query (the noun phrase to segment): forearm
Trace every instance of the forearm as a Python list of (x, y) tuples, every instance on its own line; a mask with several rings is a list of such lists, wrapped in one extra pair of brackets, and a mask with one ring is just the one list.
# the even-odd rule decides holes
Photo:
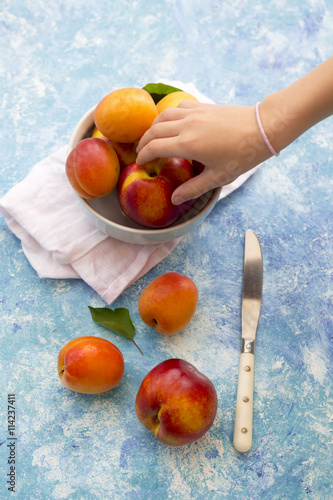
[(268, 138), (275, 150), (280, 151), (290, 144), (306, 131), (319, 122), (333, 114), (333, 56), (297, 81), (284, 89), (268, 96), (263, 100), (260, 106), (260, 113), (263, 126)]

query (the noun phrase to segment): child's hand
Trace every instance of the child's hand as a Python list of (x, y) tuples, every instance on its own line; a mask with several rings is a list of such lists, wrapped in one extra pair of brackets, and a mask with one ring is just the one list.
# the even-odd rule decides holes
[[(290, 144), (312, 126), (333, 114), (333, 56), (293, 83), (285, 88), (266, 97), (260, 104), (260, 117), (257, 123), (255, 107), (214, 105), (190, 101), (184, 101), (176, 108), (167, 109), (160, 114), (139, 142), (137, 162), (142, 164), (159, 157), (180, 157), (201, 162), (206, 167), (201, 174), (178, 187), (173, 194), (173, 202), (177, 204), (192, 198), (196, 198), (210, 189), (227, 183), (270, 157), (276, 151), (280, 151)], [(263, 132), (261, 136), (260, 126)]]
[(184, 101), (176, 108), (165, 109), (155, 120), (152, 126), (144, 135), (140, 141), (137, 149), (138, 153), (137, 162), (143, 164), (159, 157), (180, 157), (198, 161), (205, 165), (204, 172), (177, 188), (173, 195), (173, 202), (177, 204), (199, 196), (211, 189), (225, 184), (257, 165), (271, 156), (262, 139), (256, 120), (254, 107), (206, 104), (190, 101)]

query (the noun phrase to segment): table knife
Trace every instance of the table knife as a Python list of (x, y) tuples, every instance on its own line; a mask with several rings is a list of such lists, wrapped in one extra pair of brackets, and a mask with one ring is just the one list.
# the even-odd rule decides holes
[(242, 294), (242, 345), (239, 366), (239, 373), (236, 404), (233, 444), (235, 449), (240, 452), (245, 452), (249, 451), (252, 445), (253, 409), (254, 375), (254, 354), (255, 340), (261, 306), (263, 274), (263, 267), (261, 247), (257, 235), (251, 230), (247, 230), (245, 236), (244, 261), (243, 287)]

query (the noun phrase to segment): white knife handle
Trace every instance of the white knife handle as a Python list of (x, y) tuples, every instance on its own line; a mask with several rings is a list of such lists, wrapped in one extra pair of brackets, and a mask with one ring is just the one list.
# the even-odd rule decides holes
[(254, 354), (242, 352), (240, 356), (239, 373), (237, 395), (235, 421), (233, 443), (235, 449), (240, 452), (246, 452), (250, 450), (252, 443), (253, 411), (254, 370)]

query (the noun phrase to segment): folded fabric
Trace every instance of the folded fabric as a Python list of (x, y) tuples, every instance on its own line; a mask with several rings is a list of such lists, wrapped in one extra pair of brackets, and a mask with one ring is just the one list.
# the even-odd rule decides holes
[[(141, 245), (125, 243), (108, 236), (95, 227), (88, 217), (85, 210), (68, 182), (65, 171), (65, 165), (67, 154), (67, 145), (35, 165), (25, 179), (11, 189), (0, 201), (0, 211), (4, 216), (10, 230), (21, 240), (22, 248), (28, 260), (40, 278), (51, 278), (60, 279), (81, 278), (101, 296), (110, 305), (124, 290), (167, 256), (182, 238), (156, 245)], [(246, 181), (257, 169), (253, 169), (222, 189), (220, 200), (225, 197)], [(202, 101), (211, 102), (199, 93), (192, 84), (185, 85), (180, 82), (169, 82), (197, 96)]]

